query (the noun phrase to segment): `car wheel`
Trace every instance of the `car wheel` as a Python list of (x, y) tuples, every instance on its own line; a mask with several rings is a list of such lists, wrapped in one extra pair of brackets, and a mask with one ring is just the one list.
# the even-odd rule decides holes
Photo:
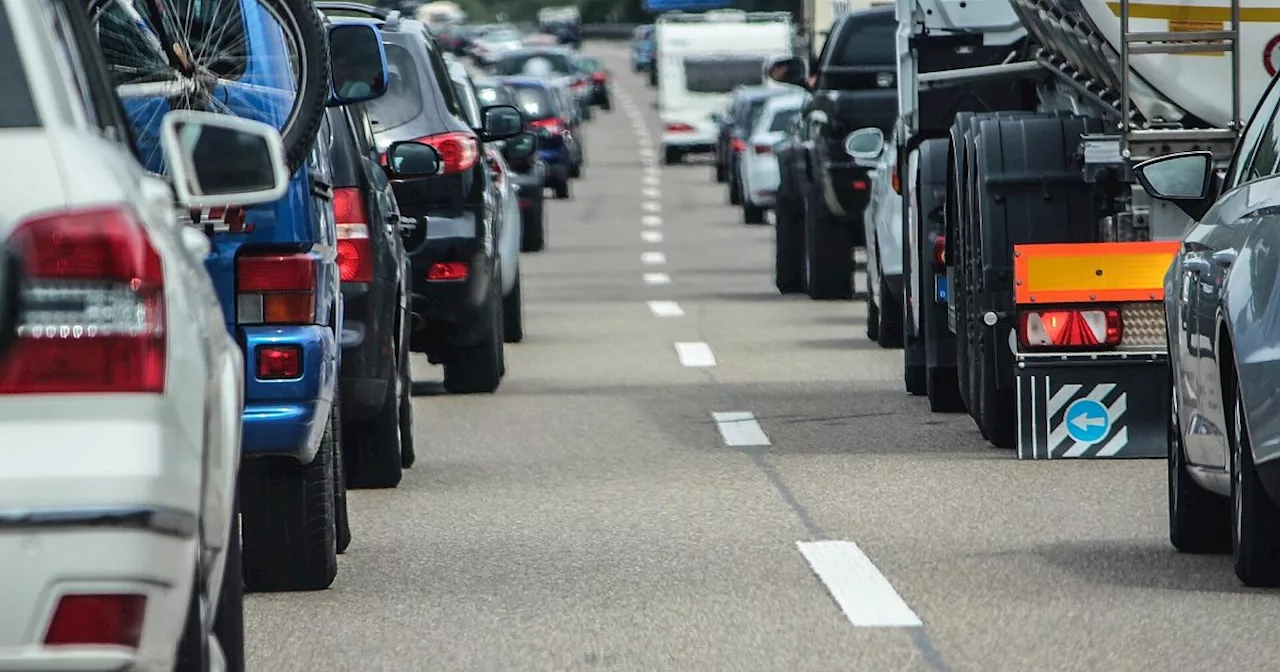
[(545, 228), (543, 203), (540, 198), (537, 203), (524, 213), (522, 220), (523, 226), (521, 252), (533, 252), (542, 251), (545, 247)]
[(780, 202), (775, 214), (775, 286), (781, 294), (791, 294), (804, 292), (804, 246), (802, 223), (797, 221), (796, 208)]
[(238, 502), (233, 511), (224, 567), (224, 573), (214, 618), (213, 632), (222, 650), (225, 662), (225, 672), (245, 672), (244, 619), (244, 588), (242, 575), (241, 538), (239, 507)]
[(1280, 509), (1267, 493), (1255, 466), (1244, 410), (1244, 405), (1238, 386), (1234, 394), (1232, 430), (1229, 435), (1232, 456), (1231, 465), (1232, 539), (1233, 562), (1235, 573), (1245, 585), (1253, 587), (1280, 587), (1280, 538), (1275, 533), (1280, 527)]
[(368, 422), (350, 423), (343, 431), (343, 440), (348, 443), (347, 453), (350, 457), (349, 464), (348, 481), (354, 489), (384, 489), (397, 487), (401, 480), (403, 466), (400, 410), (402, 398), (409, 393), (402, 385), (398, 361), (393, 350), (392, 371), (384, 399), (375, 417)]
[(1194, 481), (1187, 470), (1185, 450), (1181, 435), (1177, 398), (1174, 388), (1175, 382), (1170, 375), (1169, 388), (1170, 398), (1167, 434), (1168, 509), (1170, 541), (1177, 550), (1184, 553), (1205, 554), (1230, 552), (1232, 548), (1231, 521), (1231, 500), (1208, 491)]
[(570, 168), (569, 173), (569, 177), (573, 179), (580, 179), (582, 176), (582, 163), (581, 159), (579, 162), (573, 164)]
[(744, 224), (764, 224), (766, 209), (754, 205), (749, 202), (744, 202), (742, 207)]
[(664, 165), (673, 165), (681, 163), (683, 159), (683, 153), (679, 147), (671, 146), (665, 146), (663, 160)]
[(878, 280), (880, 301), (877, 306), (879, 322), (877, 343), (883, 348), (894, 349), (903, 347), (904, 325), (904, 313), (902, 303), (899, 297), (891, 295), (889, 285), (881, 272)]
[(729, 204), (733, 206), (738, 206), (743, 204), (743, 199), (741, 183), (735, 171), (731, 171), (735, 173), (730, 176), (728, 195)]
[(515, 283), (510, 293), (504, 298), (503, 321), (504, 343), (518, 343), (522, 341), (524, 336), (523, 325), (523, 307), (521, 283), (521, 274), (517, 266)]
[(406, 323), (407, 314), (402, 314), (398, 322), (398, 329), (401, 336), (398, 361), (398, 366), (402, 392), (400, 399), (400, 409), (401, 465), (404, 470), (412, 467), (416, 459), (413, 425), (413, 397), (412, 392), (413, 382), (411, 370), (409, 342)]
[(348, 516), (347, 499), (346, 455), (344, 447), (341, 413), (340, 385), (335, 387), (334, 398), (332, 404), (333, 409), (330, 415), (330, 430), (335, 439), (334, 480), (334, 505), (336, 549), (339, 554), (344, 553), (351, 541), (351, 533)]
[(570, 196), (570, 187), (568, 179), (564, 179), (556, 184), (553, 189), (555, 197), (561, 200), (568, 199)]
[(500, 289), (500, 279), (495, 277), (487, 304), (489, 329), (479, 341), (471, 345), (455, 348), (444, 368), (444, 389), (455, 394), (482, 394), (495, 392), (500, 385), (504, 356), (503, 347), (502, 316), (503, 304)]

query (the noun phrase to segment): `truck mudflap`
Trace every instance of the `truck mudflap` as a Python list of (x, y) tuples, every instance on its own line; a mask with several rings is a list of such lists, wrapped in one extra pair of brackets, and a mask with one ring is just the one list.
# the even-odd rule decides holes
[[(1180, 244), (1176, 241), (1153, 242), (1016, 245), (1014, 257), (1015, 301), (1020, 336), (1010, 340), (1015, 354), (1018, 459), (1163, 458), (1167, 456), (1167, 420), (1169, 416), (1168, 360), (1163, 308), (1163, 278)], [(1048, 329), (1039, 331), (1038, 346), (1020, 332), (1033, 313), (1038, 320), (1079, 315), (1074, 334), (1081, 333), (1087, 320), (1098, 326), (1098, 347), (1068, 348), (1044, 343)]]

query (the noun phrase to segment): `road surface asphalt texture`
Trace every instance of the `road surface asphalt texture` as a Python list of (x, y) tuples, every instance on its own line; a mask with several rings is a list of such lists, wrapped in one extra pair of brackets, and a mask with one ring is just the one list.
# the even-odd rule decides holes
[[(937, 415), (902, 389), (900, 351), (882, 350), (865, 338), (865, 304), (779, 296), (772, 284), (772, 226), (745, 226), (706, 162), (649, 169), (661, 159), (654, 91), (630, 71), (624, 45), (592, 45), (615, 73), (615, 109), (598, 113), (587, 129), (587, 166), (569, 201), (548, 200), (548, 249), (521, 256), (527, 338), (507, 348), (508, 376), (494, 396), (445, 396), (434, 383), (414, 403), (418, 460), (397, 490), (351, 493), (352, 542), (330, 591), (249, 596), (245, 611), (251, 670), (533, 671), (538, 670), (980, 671), (1275, 670), (1280, 597), (1239, 587), (1227, 558), (1177, 555), (1167, 541), (1165, 464), (1159, 460), (1021, 462), (984, 442), (966, 414)], [(876, 569), (828, 563), (829, 583), (844, 580), (865, 623), (892, 620), (894, 590), (923, 627), (868, 627), (851, 622), (796, 544), (822, 540), (852, 541)], [(728, 431), (747, 447), (728, 447), (711, 413), (750, 412), (766, 437)], [(706, 343), (715, 366), (684, 366), (675, 343)], [(648, 301), (676, 302), (684, 315), (657, 316)], [(439, 381), (440, 369), (415, 361), (418, 379)], [(661, 273), (671, 282), (647, 285), (644, 275)]]

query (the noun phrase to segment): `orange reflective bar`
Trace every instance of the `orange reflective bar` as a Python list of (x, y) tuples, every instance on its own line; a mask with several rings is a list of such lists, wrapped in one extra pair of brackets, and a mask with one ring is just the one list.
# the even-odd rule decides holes
[(1156, 301), (1163, 299), (1163, 279), (1174, 257), (1180, 248), (1180, 241), (1154, 241), (1152, 242), (1028, 244), (1015, 246), (1014, 257), (1015, 301), (1019, 304), (1037, 304)]

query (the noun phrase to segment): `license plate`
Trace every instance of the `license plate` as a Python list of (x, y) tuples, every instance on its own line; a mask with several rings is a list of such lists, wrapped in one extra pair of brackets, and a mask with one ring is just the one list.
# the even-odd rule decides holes
[(940, 275), (935, 278), (937, 300), (947, 303), (949, 294), (948, 290), (947, 277), (944, 275)]

